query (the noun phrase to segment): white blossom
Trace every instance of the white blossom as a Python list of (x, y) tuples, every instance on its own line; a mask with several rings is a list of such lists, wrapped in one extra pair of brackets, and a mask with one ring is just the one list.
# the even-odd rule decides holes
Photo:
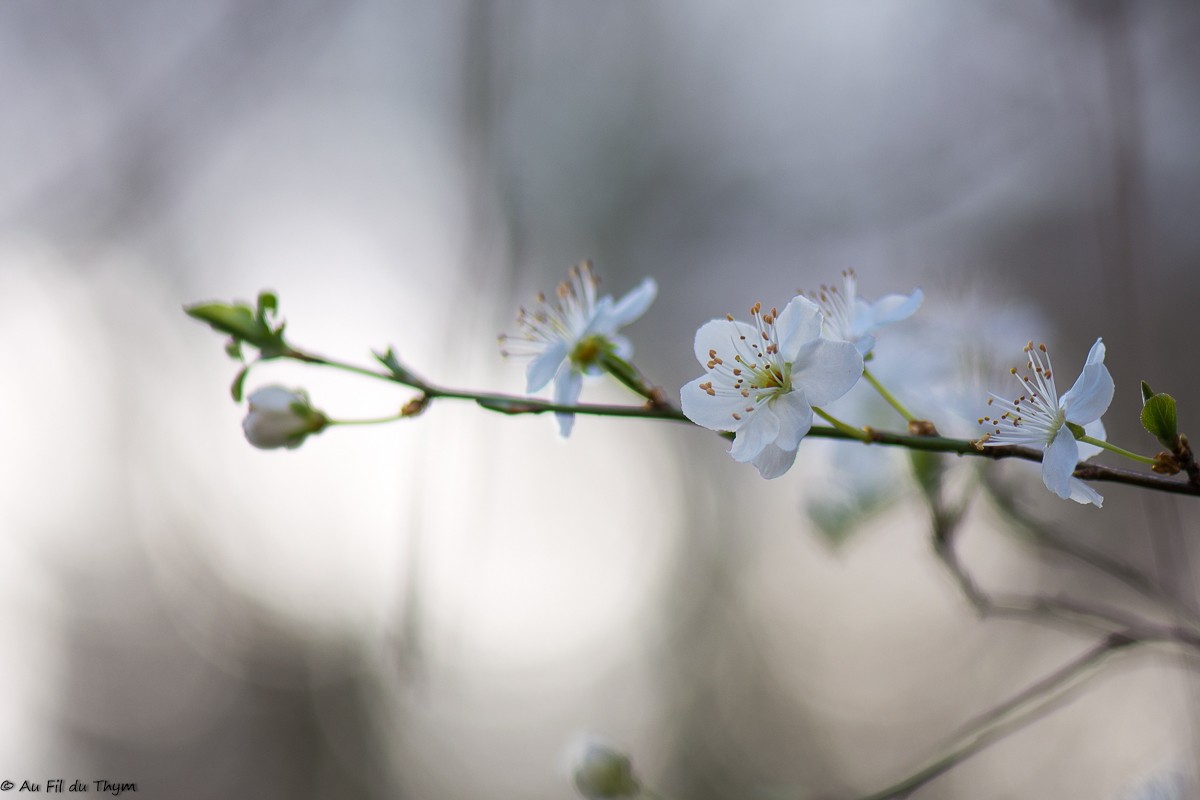
[(256, 389), (248, 398), (248, 412), (243, 421), (243, 430), (248, 441), (259, 449), (294, 448), (299, 447), (307, 436), (320, 431), (328, 424), (327, 417), (312, 407), (307, 394), (302, 390), (292, 390), (275, 384)]
[[(656, 282), (649, 276), (618, 301), (607, 295), (597, 297), (597, 283), (588, 261), (571, 269), (568, 280), (560, 284), (553, 302), (539, 294), (537, 309), (531, 312), (522, 308), (518, 316), (519, 336), (500, 336), (503, 355), (530, 359), (527, 369), (527, 392), (533, 394), (554, 380), (553, 403), (560, 405), (575, 405), (581, 392), (583, 376), (600, 374), (604, 371), (603, 360), (610, 355), (627, 361), (632, 355), (632, 344), (617, 331), (643, 315), (658, 294)], [(573, 413), (556, 414), (562, 437), (570, 434), (574, 421)]]
[(1090, 351), (1082, 371), (1071, 388), (1060, 397), (1057, 392), (1049, 355), (1045, 345), (1034, 346), (1031, 341), (1025, 348), (1030, 374), (1020, 375), (1015, 367), (1011, 371), (1022, 386), (1022, 394), (1011, 402), (993, 394), (989, 403), (1003, 412), (999, 417), (985, 416), (979, 421), (994, 428), (981, 439), (985, 446), (1016, 445), (1032, 446), (1043, 450), (1042, 471), (1043, 482), (1049, 490), (1061, 498), (1101, 506), (1104, 498), (1089, 485), (1072, 476), (1077, 463), (1100, 452), (1101, 448), (1077, 440), (1069, 425), (1081, 427), (1087, 436), (1104, 442), (1106, 435), (1101, 417), (1108, 408), (1114, 393), (1114, 383), (1104, 363), (1105, 347), (1098, 338)]
[(851, 269), (843, 273), (843, 283), (841, 288), (824, 286), (812, 296), (824, 314), (824, 334), (829, 338), (853, 343), (864, 357), (871, 352), (875, 344), (875, 333), (886, 326), (909, 318), (923, 302), (923, 292), (917, 288), (909, 295), (891, 294), (872, 303), (857, 295), (857, 277)]
[(752, 325), (728, 318), (708, 322), (698, 330), (695, 340), (695, 354), (707, 373), (681, 388), (682, 412), (694, 422), (709, 429), (736, 433), (730, 452), (736, 461), (753, 463), (764, 478), (775, 478), (785, 473), (793, 464), (799, 443), (812, 426), (813, 408), (833, 401), (848, 392), (863, 374), (863, 359), (853, 344), (821, 337), (822, 315), (813, 301), (797, 296), (780, 312), (774, 309), (764, 314), (759, 303), (751, 309)]

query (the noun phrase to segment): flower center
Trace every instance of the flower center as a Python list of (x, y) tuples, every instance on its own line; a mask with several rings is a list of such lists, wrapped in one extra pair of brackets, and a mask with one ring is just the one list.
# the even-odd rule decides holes
[(579, 339), (569, 356), (571, 362), (576, 366), (583, 368), (594, 366), (614, 350), (613, 345), (605, 336), (593, 334)]

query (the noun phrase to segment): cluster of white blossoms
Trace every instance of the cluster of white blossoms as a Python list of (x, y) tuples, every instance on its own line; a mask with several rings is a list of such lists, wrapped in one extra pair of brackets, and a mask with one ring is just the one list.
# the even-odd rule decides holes
[(858, 296), (855, 274), (847, 271), (841, 289), (826, 286), (810, 298), (797, 294), (781, 312), (763, 313), (760, 304), (751, 309), (752, 325), (732, 319), (710, 321), (700, 328), (695, 339), (696, 356), (707, 372), (681, 389), (682, 413), (705, 428), (735, 434), (730, 452), (735, 460), (752, 463), (765, 479), (780, 477), (793, 465), (800, 441), (813, 425), (813, 409), (831, 403), (849, 392), (864, 374), (864, 359), (874, 347), (876, 333), (885, 326), (912, 316), (923, 299), (919, 289), (907, 296), (891, 295), (872, 303)]
[[(832, 418), (821, 407), (840, 399), (862, 379), (881, 329), (913, 316), (923, 301), (922, 290), (885, 296), (871, 303), (859, 295), (855, 273), (846, 271), (840, 286), (822, 286), (818, 292), (793, 297), (781, 310), (754, 305), (748, 323), (729, 316), (707, 322), (698, 329), (693, 351), (706, 372), (680, 389), (681, 413), (697, 425), (734, 436), (730, 454), (736, 461), (752, 463), (765, 479), (780, 477), (794, 464), (799, 444), (812, 427), (815, 413), (851, 435), (857, 430)], [(528, 359), (527, 390), (533, 394), (554, 380), (553, 402), (560, 406), (573, 406), (580, 396), (583, 376), (613, 372), (632, 355), (632, 345), (618, 330), (644, 314), (656, 295), (656, 284), (649, 278), (619, 300), (597, 294), (597, 282), (588, 263), (574, 268), (551, 302), (541, 295), (537, 310), (519, 314), (520, 336), (501, 336), (503, 353)], [(1113, 397), (1113, 382), (1103, 363), (1105, 346), (1097, 340), (1075, 385), (1059, 398), (1045, 347), (1026, 346), (1030, 374), (1018, 376), (1024, 393), (1011, 401), (992, 395), (1002, 414), (978, 419), (991, 429), (978, 441), (980, 446), (1029, 445), (1043, 450), (1042, 474), (1045, 486), (1061, 498), (1100, 505), (1103, 497), (1072, 474), (1080, 460), (1099, 453), (1106, 434), (1100, 419)], [(569, 435), (575, 415), (563, 410), (557, 413), (561, 435)], [(868, 371), (868, 379), (884, 393)]]

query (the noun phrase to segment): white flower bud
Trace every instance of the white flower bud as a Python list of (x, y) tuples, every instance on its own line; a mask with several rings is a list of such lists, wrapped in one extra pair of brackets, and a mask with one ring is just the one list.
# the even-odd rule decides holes
[(629, 757), (604, 740), (591, 739), (582, 743), (578, 750), (574, 765), (573, 774), (575, 784), (580, 793), (589, 800), (613, 800), (621, 798), (637, 798), (640, 794), (641, 788), (639, 782), (633, 773)]
[(254, 446), (261, 449), (272, 449), (284, 447), (291, 449), (298, 447), (309, 434), (320, 432), (329, 423), (324, 414), (312, 408), (307, 394), (302, 390), (291, 390), (275, 384), (257, 389), (248, 398), (249, 410), (243, 422), (243, 427), (247, 440)]

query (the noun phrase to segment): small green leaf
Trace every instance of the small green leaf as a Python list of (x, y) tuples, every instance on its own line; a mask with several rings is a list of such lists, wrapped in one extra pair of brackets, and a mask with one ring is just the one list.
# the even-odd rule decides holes
[(230, 387), (231, 394), (234, 401), (240, 403), (243, 397), (244, 387), (245, 382), (250, 370), (251, 365), (247, 365), (238, 372)]
[(278, 311), (278, 298), (276, 294), (269, 290), (264, 290), (258, 295), (257, 302), (257, 318), (266, 325), (268, 313), (273, 316)]
[(226, 344), (225, 351), (230, 358), (236, 361), (243, 361), (244, 359), (241, 349), (241, 340), (235, 337), (231, 337)]
[(389, 346), (385, 352), (381, 353), (372, 351), (374, 356), (388, 371), (396, 380), (406, 385), (413, 386), (418, 386), (419, 382), (413, 374), (399, 362), (394, 352), (393, 348)]
[(1174, 450), (1178, 440), (1176, 402), (1172, 396), (1164, 393), (1160, 393), (1152, 396), (1146, 401), (1141, 414), (1141, 421), (1146, 430), (1156, 438), (1162, 445), (1170, 450)]
[(1154, 393), (1149, 384), (1143, 380), (1140, 385), (1141, 387), (1141, 392), (1144, 405), (1154, 394)]
[(255, 316), (254, 312), (249, 306), (242, 304), (210, 303), (203, 303), (185, 307), (185, 312), (190, 316), (208, 324), (216, 330), (246, 341), (255, 344), (269, 336), (269, 332)]

